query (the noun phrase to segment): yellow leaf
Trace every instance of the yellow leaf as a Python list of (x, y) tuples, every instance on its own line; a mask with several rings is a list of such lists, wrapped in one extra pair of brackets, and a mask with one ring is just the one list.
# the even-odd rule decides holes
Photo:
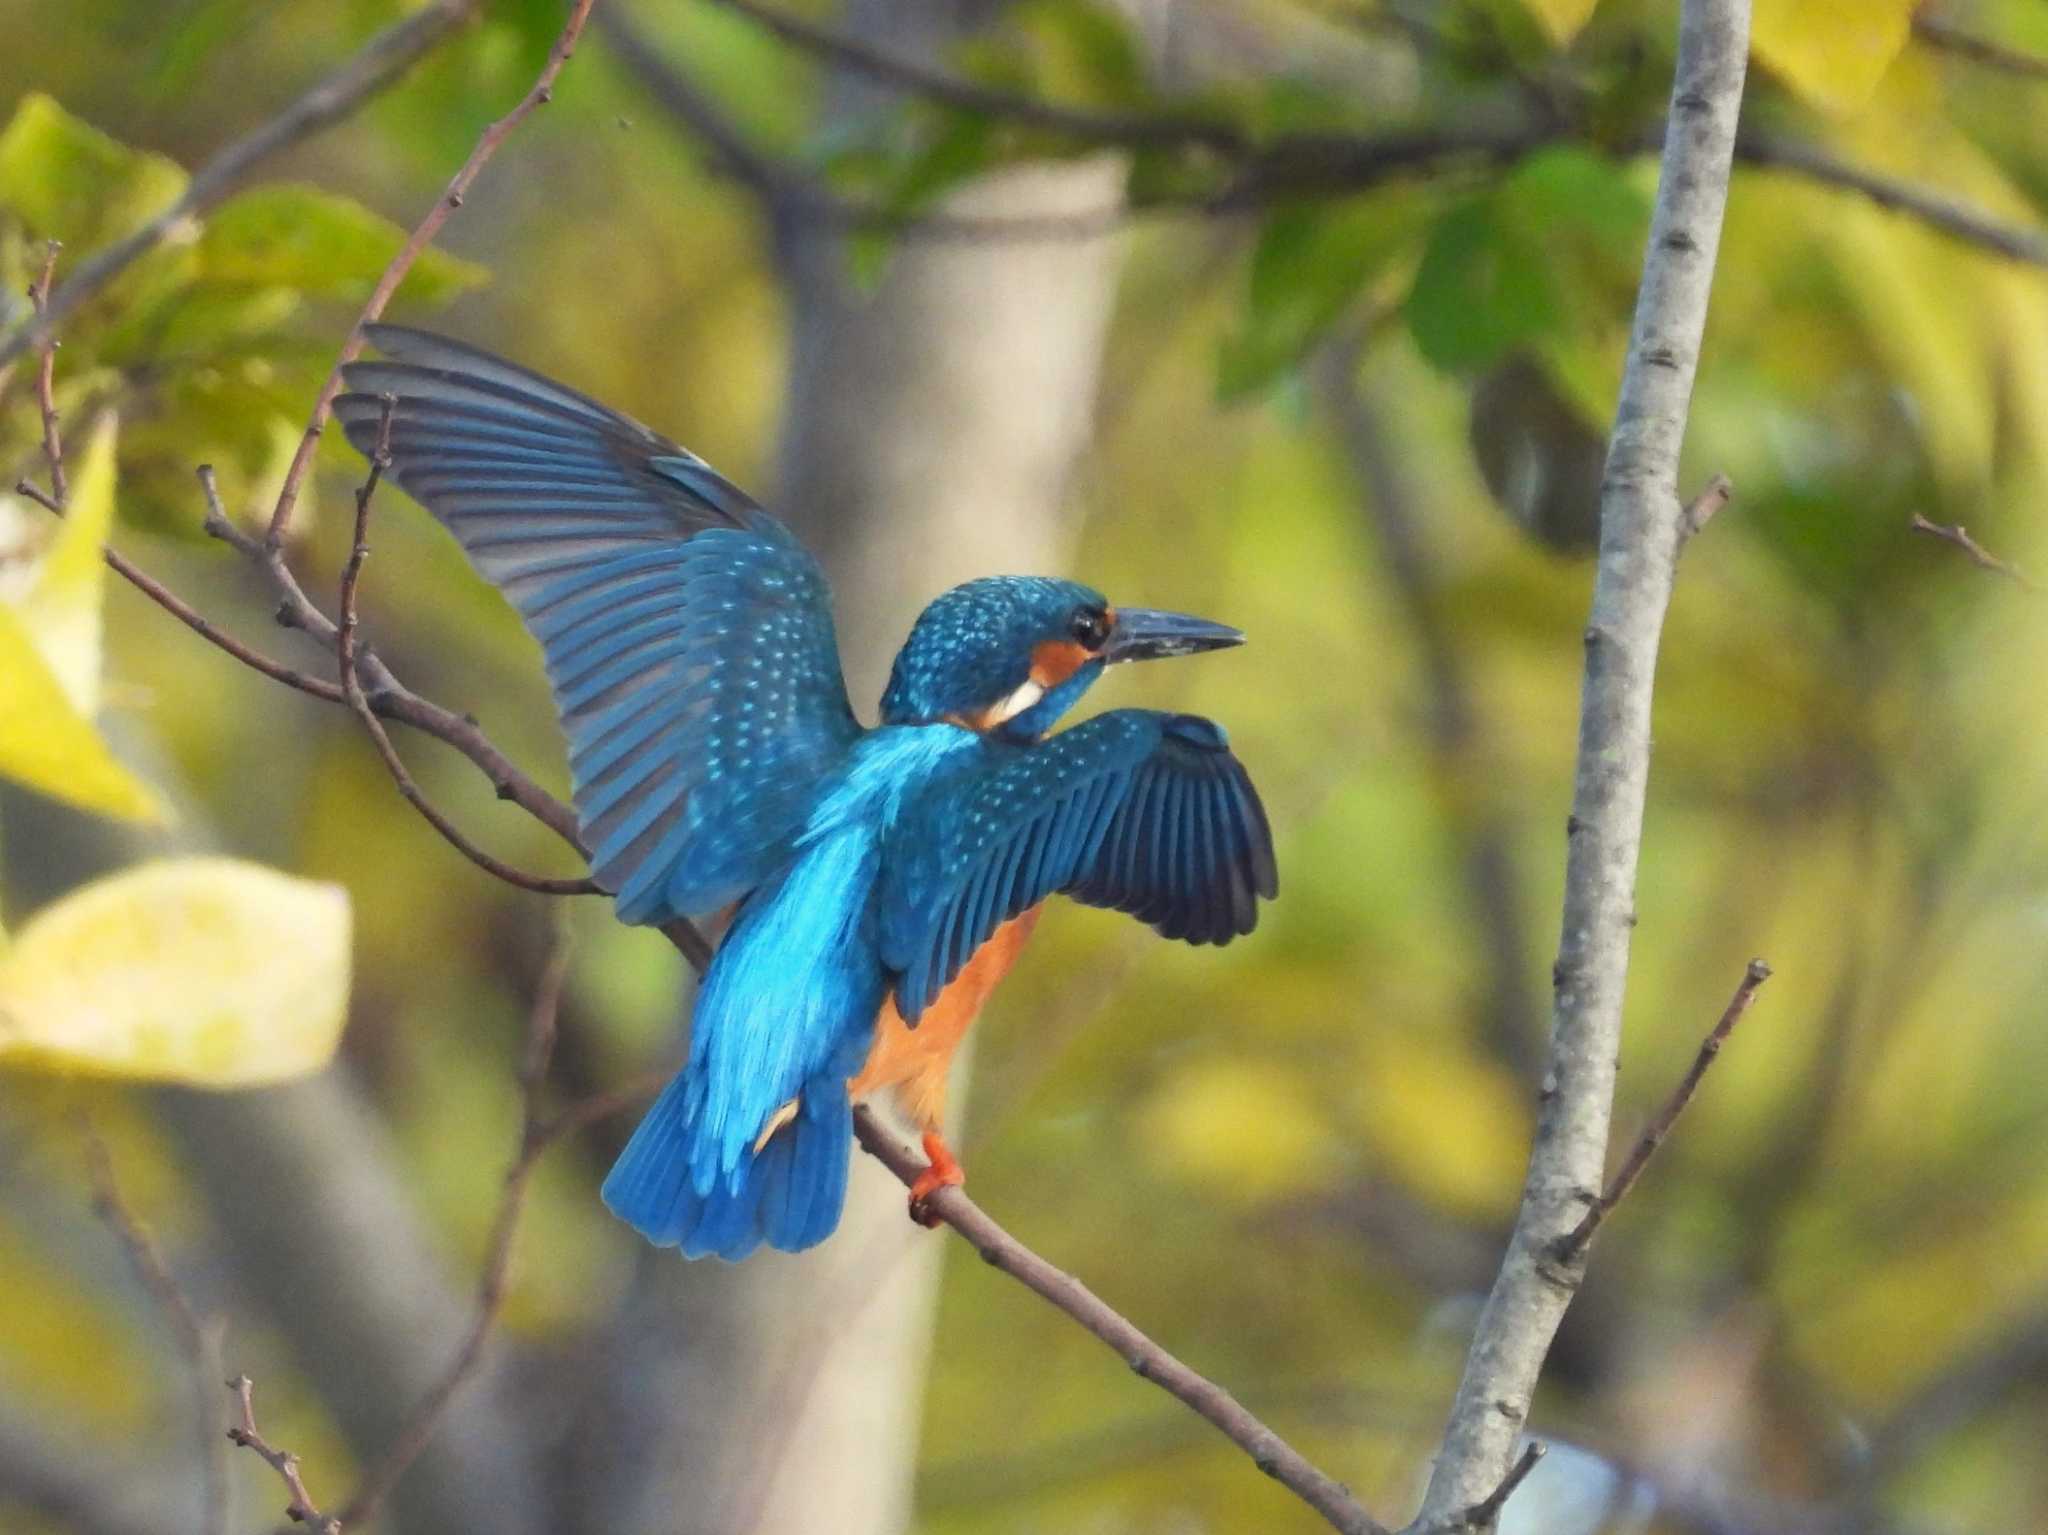
[(1531, 13), (1555, 46), (1562, 47), (1569, 43), (1584, 26), (1597, 6), (1599, 0), (1523, 0), (1524, 7)]
[(115, 426), (111, 416), (102, 419), (73, 472), (69, 505), (53, 541), (15, 607), (74, 709), (88, 720), (98, 712), (101, 651), (101, 617), (105, 567), (101, 553), (112, 525), (115, 495)]
[(345, 890), (227, 858), (186, 858), (151, 862), (87, 886), (40, 912), (17, 932), (12, 950), (0, 961), (0, 1060), (15, 1064), (228, 1088), (273, 1082), (320, 1069), (333, 1055), (344, 1023), (350, 974), (350, 910)]
[(1823, 110), (1847, 115), (1863, 106), (1908, 40), (1911, 18), (1920, 0), (1755, 0), (1752, 29), (1752, 52), (1791, 90)]
[(0, 774), (81, 808), (131, 820), (162, 821), (168, 817), (161, 799), (116, 759), (87, 719), (77, 712), (16, 611), (0, 605)]

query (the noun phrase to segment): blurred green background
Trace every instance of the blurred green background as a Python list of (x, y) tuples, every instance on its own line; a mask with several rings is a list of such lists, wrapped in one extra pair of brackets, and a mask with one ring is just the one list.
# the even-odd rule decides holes
[[(873, 3), (803, 12), (959, 76), (1102, 113), (1208, 113), (1261, 143), (1503, 126), (1512, 151), (1292, 190), (1205, 148), (1106, 146), (891, 94), (714, 3), (605, 0), (552, 105), (510, 140), (391, 312), (509, 354), (649, 421), (787, 511), (833, 566), (858, 709), (925, 596), (991, 568), (1061, 567), (1122, 600), (1217, 615), (1252, 634), (1245, 650), (1105, 682), (1091, 704), (1183, 707), (1224, 721), (1273, 812), (1284, 892), (1253, 937), (1220, 953), (1167, 945), (1118, 916), (1059, 905), (978, 1032), (959, 1145), (982, 1205), (1268, 1419), (1387, 1519), (1408, 1512), (1516, 1203), (1543, 1053), (1600, 462), (1645, 234), (1676, 7), (1650, 0)], [(1531, 1430), (1567, 1443), (1517, 1501), (1524, 1531), (2048, 1528), (2048, 1069), (2045, 599), (1907, 526), (1916, 512), (2048, 570), (2048, 276), (1810, 174), (1737, 167), (1683, 482), (1726, 471), (1738, 496), (1685, 557), (1664, 649), (1616, 1138), (1627, 1142), (1668, 1092), (1753, 954), (1777, 972), (1668, 1147), (1605, 1234), (1554, 1353)], [(354, 975), (340, 1055), (313, 1080), (229, 1095), (0, 1064), (0, 1531), (200, 1530), (191, 1384), (176, 1339), (91, 1210), (77, 1112), (107, 1139), (126, 1194), (322, 1501), (339, 1502), (458, 1344), (519, 1120), (518, 1043), (559, 913), (467, 865), (404, 805), (350, 716), (246, 672), (116, 581), (105, 592), (98, 728), (171, 821), (109, 819), (17, 783), (0, 788), (0, 916), (7, 926), (146, 855), (221, 851), (347, 889)], [(1225, 1442), (956, 1240), (912, 1230), (880, 1187), (822, 1254), (721, 1269), (644, 1253), (594, 1192), (631, 1116), (572, 1137), (540, 1166), (490, 1361), (375, 1527), (392, 1530), (1235, 1532), (1320, 1526)], [(564, 15), (554, 0), (503, 0), (351, 119), (294, 148), (66, 325), (57, 376), (77, 473), (93, 419), (116, 416), (113, 542), (239, 635), (323, 676), (332, 659), (266, 620), (271, 594), (200, 526), (193, 464), (214, 462), (231, 512), (260, 520), (336, 346), (398, 238), (535, 72)], [(46, 236), (67, 241), (57, 279), (406, 9), (383, 0), (0, 0), (0, 329), (20, 321)], [(1747, 125), (2035, 232), (2048, 194), (2048, 85), (1910, 32), (1911, 5), (1759, 3)], [(364, 635), (412, 687), (463, 711), (557, 792), (566, 778), (534, 647), (426, 515), (391, 492), (376, 513)], [(664, 940), (567, 902), (573, 954), (551, 1089), (564, 1100), (678, 1058), (688, 976)], [(524, 867), (574, 874), (567, 853), (448, 750), (400, 737), (421, 784), (487, 846)], [(310, 593), (331, 607), (359, 462), (327, 442), (289, 546)], [(776, 215), (646, 82), (664, 68), (811, 196)], [(55, 525), (27, 499), (0, 494), (0, 598), (32, 580)], [(2048, 57), (2048, 16), (2030, 0), (1955, 0), (1944, 21)], [(20, 369), (0, 399), (3, 482), (43, 475), (32, 381)], [(278, 1524), (278, 1482), (237, 1455), (235, 1530)], [(1068, 192), (1110, 216), (1029, 225)]]

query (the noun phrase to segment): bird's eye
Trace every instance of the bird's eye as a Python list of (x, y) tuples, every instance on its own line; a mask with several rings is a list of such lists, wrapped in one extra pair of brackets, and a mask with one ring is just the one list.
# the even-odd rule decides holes
[(1092, 653), (1101, 649), (1109, 635), (1111, 624), (1107, 614), (1098, 610), (1083, 609), (1075, 614), (1071, 623), (1071, 635), (1084, 649)]

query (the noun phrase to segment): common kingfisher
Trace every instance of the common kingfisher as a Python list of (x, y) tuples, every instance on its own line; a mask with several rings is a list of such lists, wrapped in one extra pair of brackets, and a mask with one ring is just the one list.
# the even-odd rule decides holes
[(1249, 932), (1278, 886), (1269, 826), (1256, 791), (1218, 724), (1190, 715), (1123, 709), (1047, 734), (1110, 664), (1240, 645), (1239, 630), (1181, 614), (1115, 606), (1084, 584), (1033, 576), (990, 576), (951, 589), (924, 609), (895, 660), (875, 729), (862, 728), (848, 704), (823, 570), (782, 524), (697, 456), (590, 398), (462, 342), (381, 324), (366, 333), (388, 360), (351, 363), (334, 410), (352, 445), (369, 457), (384, 438), (389, 477), (445, 524), (538, 640), (569, 747), (574, 802), (593, 877), (628, 924), (733, 915), (698, 989), (688, 1059), (632, 1136), (602, 1188), (608, 1206), (655, 1244), (737, 1260), (760, 1246), (807, 1249), (836, 1228), (844, 1201), (855, 1103), (886, 1088), (922, 1135), (929, 1166), (911, 1189), (911, 1214), (930, 1223), (929, 1196), (963, 1176), (941, 1133), (947, 1069), (956, 1046), (1023, 946), (1051, 893), (1133, 914), (1168, 938), (1215, 945)]

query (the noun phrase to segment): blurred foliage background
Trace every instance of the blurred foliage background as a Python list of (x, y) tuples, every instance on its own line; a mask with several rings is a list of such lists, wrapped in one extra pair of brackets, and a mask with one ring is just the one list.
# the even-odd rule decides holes
[[(1225, 617), (1254, 636), (1242, 652), (1105, 683), (1100, 702), (1188, 708), (1224, 720), (1274, 813), (1285, 892), (1254, 937), (1220, 954), (1167, 945), (1115, 915), (1059, 907), (984, 1022), (965, 1107), (964, 1157), (983, 1205), (1245, 1401), (1389, 1518), (1413, 1499), (1515, 1203), (1540, 1074), (1599, 468), (1645, 233), (1676, 6), (1657, 0), (1169, 0), (1122, 9), (1074, 0), (897, 8), (886, 37), (959, 78), (1103, 115), (1227, 121), (1252, 149), (1113, 141), (889, 93), (717, 3), (601, 0), (760, 152), (839, 204), (830, 274), (857, 305), (930, 246), (997, 247), (1022, 235), (918, 226), (1000, 166), (1112, 156), (1134, 211), (1100, 232), (1114, 289), (1046, 546), (1112, 596)], [(2042, 597), (1907, 527), (1916, 512), (2048, 570), (2047, 83), (1913, 29), (1911, 4), (1758, 0), (1755, 61), (1685, 475), (1730, 474), (1738, 499), (1687, 554), (1665, 638), (1617, 1137), (1631, 1137), (1668, 1091), (1753, 954), (1778, 971), (1671, 1144), (1607, 1232), (1559, 1342), (1531, 1429), (1565, 1442), (1511, 1508), (1522, 1529), (2016, 1530), (2048, 1527), (2048, 1200)], [(125, 1190), (318, 1493), (337, 1499), (457, 1346), (520, 1114), (515, 1057), (558, 914), (461, 861), (401, 802), (350, 716), (244, 671), (92, 565), (98, 529), (236, 633), (320, 672), (250, 570), (202, 534), (193, 465), (213, 462), (232, 513), (261, 519), (341, 336), (407, 226), (536, 70), (564, 14), (554, 0), (502, 0), (348, 121), (304, 143), (140, 263), (63, 329), (56, 392), (71, 433), (73, 521), (0, 493), (0, 914), (17, 945), (0, 964), (0, 1530), (200, 1529), (190, 1385), (176, 1339), (92, 1211), (77, 1112), (107, 1140)], [(841, 1526), (940, 1532), (1310, 1529), (1315, 1519), (1070, 1324), (943, 1236), (850, 1226), (833, 1286), (765, 1332), (735, 1333), (683, 1296), (660, 1325), (736, 1341), (754, 1396), (685, 1370), (665, 1396), (605, 1390), (642, 1344), (641, 1285), (744, 1286), (811, 1258), (669, 1274), (604, 1213), (594, 1189), (630, 1120), (611, 1120), (551, 1151), (532, 1191), (492, 1364), (381, 1527), (656, 1530), (778, 1529), (747, 1489), (807, 1477), (806, 1400), (912, 1267), (942, 1253), (940, 1301), (905, 1322), (915, 1446), (858, 1445), (896, 1491)], [(787, 225), (622, 62), (633, 40), (599, 28), (400, 294), (393, 317), (447, 327), (632, 411), (764, 493), (789, 477), (777, 434), (805, 382)], [(19, 322), (48, 236), (71, 265), (175, 198), (186, 174), (405, 11), (391, 0), (0, 0), (0, 330)], [(444, 535), (395, 493), (379, 509), (364, 603), (367, 638), (418, 690), (465, 710), (558, 792), (565, 774), (533, 647)], [(677, 1058), (688, 977), (667, 944), (579, 901), (553, 1089), (566, 1098)], [(156, 942), (171, 955), (157, 1010), (247, 1030), (209, 1057), (85, 1037), (94, 984)], [(1370, 173), (1260, 174), (1259, 148), (1304, 135), (1494, 135), (1505, 147)], [(569, 874), (566, 854), (448, 751), (401, 742), (428, 792), (507, 859)], [(334, 440), (292, 525), (291, 557), (317, 598), (334, 591), (359, 464)], [(101, 1076), (201, 1081), (341, 1023), (332, 945), (353, 941), (345, 1034), (317, 1085), (220, 1093)], [(1799, 146), (2017, 230), (2030, 263), (1876, 203), (1764, 145)], [(668, 1420), (740, 1445), (633, 1522), (586, 1485), (662, 1484)], [(790, 511), (843, 570), (910, 556), (885, 507), (843, 522), (817, 493)], [(1952, 0), (1939, 22), (2048, 58), (2048, 14), (2030, 0)], [(30, 359), (0, 395), (0, 484), (43, 475)], [(844, 626), (858, 693), (916, 607), (872, 598)], [(181, 883), (76, 893), (143, 858), (226, 853)], [(280, 1489), (241, 1455), (236, 1530), (272, 1527)], [(161, 929), (209, 892), (258, 920), (194, 918), (222, 955)], [(319, 888), (243, 889), (258, 864), (346, 892), (354, 931)], [(387, 1298), (381, 1354), (338, 1318)], [(56, 938), (34, 914), (94, 897)], [(953, 338), (909, 335), (877, 367)]]

